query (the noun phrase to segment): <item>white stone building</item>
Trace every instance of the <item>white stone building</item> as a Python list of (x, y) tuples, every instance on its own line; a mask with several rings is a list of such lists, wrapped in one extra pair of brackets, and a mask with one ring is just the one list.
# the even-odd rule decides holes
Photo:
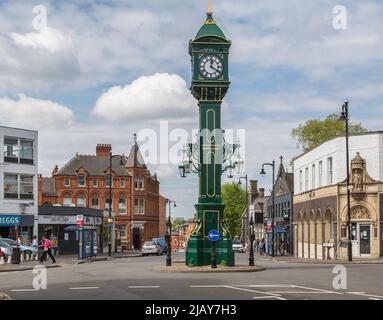
[[(346, 144), (344, 136), (337, 136), (327, 141), (310, 151), (301, 155), (294, 160), (294, 236), (295, 254), (301, 257), (316, 259), (335, 258), (345, 258), (347, 254), (346, 241), (348, 237), (347, 219), (346, 156)], [(383, 255), (382, 231), (383, 209), (383, 132), (370, 132), (351, 135), (349, 141), (350, 167), (351, 205), (352, 248), (354, 257), (367, 257), (376, 258)]]
[(33, 235), (37, 236), (38, 193), (38, 132), (34, 131), (7, 127), (0, 126), (0, 148), (2, 151), (0, 155), (0, 236), (15, 238), (17, 234), (22, 237), (24, 241), (30, 241)]

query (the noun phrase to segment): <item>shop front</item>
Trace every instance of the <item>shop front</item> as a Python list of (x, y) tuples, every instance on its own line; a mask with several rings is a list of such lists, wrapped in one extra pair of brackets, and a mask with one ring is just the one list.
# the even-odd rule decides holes
[(32, 240), (33, 234), (34, 219), (34, 215), (30, 215), (0, 214), (0, 238), (8, 238), (15, 239), (20, 236), (24, 244), (30, 244)]
[[(53, 207), (39, 207), (39, 214), (38, 218), (39, 228), (39, 233), (40, 237), (44, 235), (49, 237), (52, 242), (52, 246), (61, 254), (77, 254), (81, 258), (93, 256), (97, 254), (102, 245), (102, 234), (103, 214), (102, 210), (86, 208), (68, 207)], [(78, 216), (82, 216), (83, 220), (82, 224), (78, 224)]]

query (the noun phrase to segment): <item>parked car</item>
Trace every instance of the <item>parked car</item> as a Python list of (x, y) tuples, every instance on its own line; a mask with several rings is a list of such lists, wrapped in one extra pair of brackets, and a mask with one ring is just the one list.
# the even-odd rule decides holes
[(234, 252), (242, 253), (245, 252), (244, 246), (243, 245), (240, 241), (236, 240), (235, 239), (232, 243), (232, 247)]
[[(23, 254), (25, 252), (26, 254), (37, 255), (38, 249), (34, 247), (30, 246), (22, 245), (20, 245), (20, 250)], [(2, 238), (1, 241), (4, 242), (13, 248), (16, 248), (17, 244), (15, 240), (7, 238)]]
[(149, 242), (145, 242), (142, 248), (142, 254), (143, 256), (150, 255), (162, 255), (162, 247), (155, 242), (153, 241), (147, 241)]
[(166, 253), (167, 251), (167, 246), (165, 238), (153, 238), (152, 241), (153, 241), (157, 244), (161, 246), (162, 249), (162, 253)]
[(5, 260), (7, 260), (10, 255), (11, 257), (13, 249), (10, 245), (5, 242), (2, 241), (2, 239), (0, 239), (0, 250), (2, 255), (3, 255)]

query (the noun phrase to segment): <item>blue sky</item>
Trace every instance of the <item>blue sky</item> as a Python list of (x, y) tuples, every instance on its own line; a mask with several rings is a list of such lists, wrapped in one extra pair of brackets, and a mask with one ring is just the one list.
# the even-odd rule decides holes
[[(128, 153), (134, 132), (149, 128), (158, 131), (160, 120), (169, 120), (171, 128), (183, 128), (189, 131), (197, 125), (197, 107), (188, 90), (190, 83), (190, 59), (188, 55), (188, 42), (197, 32), (205, 17), (208, 0), (72, 1), (0, 1), (0, 124), (37, 129), (40, 133), (40, 171), (48, 176), (55, 164), (61, 166), (77, 152), (84, 154), (94, 154), (96, 143), (112, 143), (115, 153)], [(349, 98), (352, 119), (361, 122), (372, 131), (381, 129), (383, 79), (383, 4), (377, 0), (352, 1), (244, 0), (213, 0), (214, 18), (232, 43), (230, 65), (231, 88), (225, 100), (223, 123), (224, 128), (246, 129), (246, 165), (249, 176), (267, 189), (271, 186), (269, 177), (261, 178), (257, 176), (261, 163), (283, 155), (287, 162), (300, 151), (290, 136), (291, 129), (308, 119), (324, 117), (330, 113), (338, 112), (345, 98)], [(162, 194), (177, 201), (175, 215), (189, 217), (193, 215), (197, 194), (196, 178), (178, 179), (176, 166), (152, 165), (151, 170), (160, 176)], [(347, 10), (347, 29), (337, 30), (333, 28), (333, 7), (343, 5)], [(34, 29), (32, 23), (36, 15), (31, 12), (36, 5), (44, 5), (47, 10), (47, 26), (41, 30)]]

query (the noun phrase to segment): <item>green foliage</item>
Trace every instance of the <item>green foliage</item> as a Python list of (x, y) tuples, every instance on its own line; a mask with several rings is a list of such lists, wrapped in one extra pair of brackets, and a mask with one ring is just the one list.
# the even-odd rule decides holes
[[(293, 129), (291, 134), (294, 139), (296, 139), (299, 146), (302, 147), (304, 152), (309, 151), (328, 139), (345, 132), (344, 122), (339, 120), (339, 115), (335, 113), (328, 116), (323, 120), (318, 119), (310, 120), (304, 123), (299, 125), (298, 128)], [(367, 129), (363, 127), (361, 123), (351, 122), (349, 124), (349, 129), (350, 133), (354, 133), (367, 132)]]
[(241, 218), (246, 207), (246, 193), (244, 189), (240, 185), (233, 183), (225, 183), (222, 188), (222, 201), (225, 206), (224, 214), (225, 224), (230, 234), (233, 238), (240, 235), (242, 222)]
[(183, 218), (175, 218), (173, 219), (172, 220), (172, 229), (175, 230), (187, 223), (187, 221)]

